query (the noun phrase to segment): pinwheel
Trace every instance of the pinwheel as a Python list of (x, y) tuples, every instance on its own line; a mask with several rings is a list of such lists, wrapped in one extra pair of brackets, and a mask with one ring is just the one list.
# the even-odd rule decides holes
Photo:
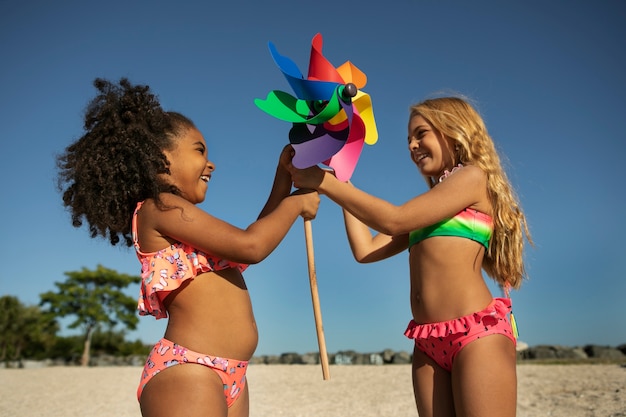
[(367, 79), (365, 74), (349, 61), (336, 68), (322, 55), (322, 36), (318, 33), (313, 37), (308, 74), (308, 78), (304, 77), (294, 62), (278, 53), (275, 46), (270, 42), (269, 47), (271, 55), (293, 90), (296, 96), (277, 90), (271, 91), (265, 100), (256, 99), (255, 103), (261, 110), (281, 120), (294, 123), (289, 133), (289, 139), (295, 151), (293, 163), (296, 168), (305, 168), (322, 163), (333, 169), (337, 178), (343, 181), (349, 180), (352, 175), (364, 144), (373, 145), (378, 138), (370, 96), (361, 90), (366, 85)]
[[(289, 140), (295, 152), (292, 162), (296, 168), (307, 168), (321, 163), (333, 169), (337, 178), (344, 182), (351, 178), (363, 148), (364, 143), (372, 145), (377, 141), (377, 133), (370, 96), (360, 90), (366, 85), (367, 77), (349, 61), (336, 68), (322, 55), (322, 36), (318, 33), (313, 37), (307, 79), (303, 76), (296, 64), (288, 58), (279, 54), (273, 43), (269, 42), (269, 49), (273, 59), (285, 77), (296, 96), (276, 90), (270, 92), (265, 100), (256, 99), (255, 104), (262, 110), (272, 116), (293, 124), (289, 132)], [(304, 220), (310, 284), (324, 381), (330, 378), (317, 287), (310, 220)]]

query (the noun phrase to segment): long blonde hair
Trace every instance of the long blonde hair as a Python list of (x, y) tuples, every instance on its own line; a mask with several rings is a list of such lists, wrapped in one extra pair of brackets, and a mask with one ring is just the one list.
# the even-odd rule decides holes
[[(486, 173), (488, 197), (493, 208), (494, 231), (483, 264), (484, 271), (504, 288), (519, 288), (526, 275), (523, 259), (524, 237), (532, 244), (527, 222), (516, 195), (501, 165), (500, 159), (482, 118), (474, 108), (464, 99), (455, 97), (443, 97), (426, 100), (410, 107), (410, 117), (420, 115), (430, 123), (434, 128), (452, 141), (455, 149), (455, 164), (459, 163), (477, 166)], [(424, 177), (431, 188), (435, 185), (432, 177)]]

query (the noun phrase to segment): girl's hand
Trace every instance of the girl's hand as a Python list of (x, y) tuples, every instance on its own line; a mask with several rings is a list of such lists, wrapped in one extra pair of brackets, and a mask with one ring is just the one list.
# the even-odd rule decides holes
[(292, 183), (291, 174), (289, 170), (289, 167), (294, 154), (294, 151), (291, 145), (286, 145), (282, 150), (280, 154), (278, 164), (276, 169), (275, 178), (275, 183), (281, 184), (281, 188), (284, 191), (282, 195), (283, 197), (288, 196), (291, 191), (293, 185)]
[(318, 210), (320, 201), (319, 195), (316, 191), (309, 189), (298, 189), (292, 193), (292, 196), (299, 199), (302, 205), (301, 211), (300, 215), (305, 219), (314, 219)]
[(289, 166), (289, 171), (291, 175), (291, 178), (294, 184), (294, 187), (299, 188), (313, 189), (317, 190), (320, 186), (327, 172), (317, 166), (301, 169), (295, 168), (291, 163)]
[(279, 163), (278, 165), (280, 169), (285, 169), (283, 170), (288, 171), (291, 164), (292, 159), (295, 153), (293, 147), (289, 144), (282, 149), (279, 159)]

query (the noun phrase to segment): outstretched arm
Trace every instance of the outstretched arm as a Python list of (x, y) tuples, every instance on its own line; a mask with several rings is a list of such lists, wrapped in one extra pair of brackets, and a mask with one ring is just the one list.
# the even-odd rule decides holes
[(274, 209), (244, 229), (239, 228), (213, 216), (181, 197), (171, 194), (162, 194), (161, 199), (166, 206), (172, 208), (161, 211), (150, 199), (145, 202), (139, 214), (139, 221), (151, 236), (140, 236), (144, 250), (148, 251), (162, 249), (169, 242), (179, 241), (190, 245), (203, 251), (234, 262), (252, 264), (260, 262), (276, 248), (299, 216), (311, 219), (315, 218), (319, 203), (319, 194), (314, 191), (297, 191), (279, 201)]
[(350, 213), (344, 209), (343, 212), (346, 231), (351, 250), (356, 261), (362, 263), (366, 263), (375, 262), (395, 255), (408, 247), (408, 235), (391, 236), (380, 233), (373, 235), (369, 227), (363, 223)]
[(280, 156), (273, 183), (268, 199), (258, 217), (259, 219), (265, 216), (276, 208), (284, 198), (290, 195), (292, 187), (291, 175), (287, 169), (287, 166), (290, 162), (293, 152), (291, 145), (286, 145), (283, 149)]
[(390, 236), (408, 232), (406, 231), (398, 231), (394, 223), (395, 219), (400, 215), (399, 208), (395, 205), (366, 193), (348, 183), (339, 181), (332, 173), (315, 166), (304, 169), (297, 169), (290, 165), (290, 172), (295, 185), (300, 187), (317, 189), (322, 194), (326, 195), (354, 217), (366, 225), (380, 232)]
[(356, 218), (366, 225), (384, 234), (391, 236), (400, 236), (453, 216), (466, 207), (472, 207), (489, 214), (491, 209), (486, 194), (486, 175), (479, 167), (467, 166), (433, 188), (401, 205), (396, 205), (371, 195), (347, 183), (341, 182), (334, 175), (315, 166), (307, 169), (296, 169), (291, 166), (290, 170), (295, 186), (316, 189), (327, 196)]

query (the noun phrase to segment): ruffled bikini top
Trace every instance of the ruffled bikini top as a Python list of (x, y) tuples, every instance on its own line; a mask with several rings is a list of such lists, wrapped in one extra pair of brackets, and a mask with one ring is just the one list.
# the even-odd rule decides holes
[(466, 208), (450, 219), (445, 219), (439, 222), (421, 229), (410, 232), (409, 237), (409, 247), (430, 237), (439, 236), (453, 236), (467, 238), (475, 241), (483, 245), (487, 250), (493, 230), (493, 222), (491, 217), (486, 214), (470, 208)]
[(231, 262), (203, 252), (189, 245), (179, 242), (173, 244), (168, 247), (155, 252), (145, 253), (140, 250), (137, 235), (137, 214), (144, 202), (138, 202), (132, 220), (132, 236), (137, 256), (141, 264), (141, 278), (140, 293), (137, 310), (140, 315), (153, 315), (156, 319), (167, 318), (167, 312), (162, 302), (167, 295), (181, 286), (184, 281), (195, 278), (200, 273), (223, 270), (229, 268), (234, 268), (242, 272), (246, 269), (248, 265)]

